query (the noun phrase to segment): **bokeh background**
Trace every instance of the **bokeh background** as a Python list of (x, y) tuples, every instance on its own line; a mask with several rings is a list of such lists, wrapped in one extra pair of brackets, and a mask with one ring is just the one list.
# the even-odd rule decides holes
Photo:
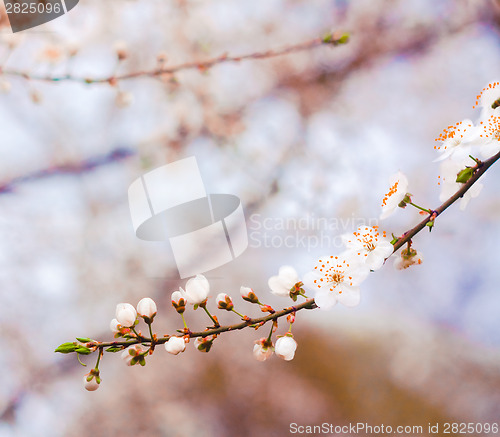
[[(365, 423), (372, 425), (422, 425), (427, 436), (427, 423), (500, 421), (499, 169), (492, 167), (484, 177), (484, 190), (462, 213), (456, 204), (439, 219), (432, 233), (422, 232), (413, 242), (426, 258), (421, 266), (397, 272), (390, 261), (363, 284), (360, 306), (298, 312), (294, 332), (299, 345), (294, 361), (285, 362), (275, 357), (261, 364), (252, 358), (253, 341), (267, 334), (267, 329), (221, 335), (208, 355), (192, 348), (174, 358), (160, 346), (144, 368), (127, 367), (118, 355), (106, 355), (100, 367), (103, 381), (98, 392), (85, 392), (81, 379), (87, 371), (73, 357), (53, 354), (54, 347), (79, 335), (110, 341), (108, 326), (118, 302), (136, 303), (146, 295), (158, 302), (157, 331), (166, 334), (182, 326), (170, 303), (170, 294), (181, 285), (168, 243), (144, 243), (134, 236), (126, 197), (129, 184), (144, 172), (184, 157), (196, 155), (209, 193), (232, 193), (242, 198), (251, 237), (249, 249), (234, 262), (208, 273), (214, 297), (219, 291), (233, 295), (238, 310), (257, 317), (258, 312), (239, 298), (239, 286), (251, 286), (263, 300), (278, 308), (289, 304), (268, 292), (267, 279), (286, 263), (304, 275), (322, 253), (339, 253), (338, 237), (366, 221), (376, 222), (391, 173), (405, 171), (417, 203), (430, 207), (439, 205), (434, 140), (445, 126), (480, 114), (472, 108), (477, 94), (489, 81), (498, 80), (500, 68), (500, 4), (492, 0), (262, 0), (247, 2), (224, 0), (82, 0), (74, 10), (51, 23), (13, 35), (3, 19), (0, 37), (0, 60), (5, 73), (0, 78), (0, 402), (0, 436), (207, 436), (289, 436), (290, 422), (302, 425)], [(142, 76), (112, 84), (89, 84), (67, 80), (48, 82), (12, 75), (16, 71), (32, 76), (96, 78), (157, 69), (159, 54), (167, 67), (226, 54), (235, 56), (291, 46), (339, 29), (351, 32), (350, 43), (340, 47), (324, 46), (279, 57), (218, 64), (207, 70), (190, 69), (156, 78)], [(402, 210), (379, 225), (389, 233), (401, 234), (420, 219), (416, 211)], [(201, 313), (190, 310), (186, 315), (192, 330), (202, 329), (208, 323)], [(128, 50), (127, 59), (117, 62), (116, 47)], [(235, 317), (218, 313), (222, 323), (236, 323)], [(329, 219), (329, 227), (314, 227), (316, 219)], [(92, 367), (95, 357), (83, 358)], [(314, 243), (302, 246), (304, 236)]]

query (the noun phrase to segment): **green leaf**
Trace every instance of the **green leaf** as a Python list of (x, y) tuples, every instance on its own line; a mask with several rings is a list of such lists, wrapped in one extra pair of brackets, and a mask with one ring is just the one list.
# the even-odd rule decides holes
[(113, 353), (118, 352), (123, 350), (125, 348), (122, 346), (111, 346), (104, 350), (107, 352), (111, 352)]
[(75, 352), (75, 350), (80, 346), (77, 346), (76, 342), (67, 342), (69, 343), (64, 343), (57, 347), (54, 352), (65, 353), (70, 353)]
[(77, 337), (76, 340), (82, 343), (92, 342), (91, 341), (93, 340), (89, 338)]
[(469, 167), (460, 171), (457, 175), (457, 177), (456, 182), (461, 183), (466, 183), (472, 176), (474, 172), (474, 169)]
[(75, 352), (86, 355), (91, 354), (90, 348), (89, 350), (88, 348), (81, 346), (80, 346), (75, 349)]

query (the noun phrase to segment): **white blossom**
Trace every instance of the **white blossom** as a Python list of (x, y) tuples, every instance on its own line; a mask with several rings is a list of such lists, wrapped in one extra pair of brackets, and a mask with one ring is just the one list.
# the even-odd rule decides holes
[(195, 305), (199, 304), (203, 302), (207, 299), (210, 290), (210, 286), (208, 280), (202, 275), (197, 275), (196, 277), (188, 280), (186, 284), (185, 297), (188, 303)]
[(165, 344), (165, 348), (167, 352), (171, 354), (176, 355), (182, 352), (186, 349), (186, 344), (184, 338), (182, 337), (172, 336)]
[(268, 359), (272, 354), (274, 349), (271, 342), (265, 338), (261, 338), (261, 339), (256, 341), (253, 350), (253, 357), (259, 361), (264, 361)]
[(440, 153), (440, 157), (434, 161), (440, 161), (448, 158), (457, 159), (462, 159), (470, 155), (472, 146), (481, 139), (481, 128), (473, 124), (471, 120), (467, 119), (452, 125), (448, 126), (435, 140), (441, 142), (441, 145), (433, 147)]
[(116, 308), (116, 312), (115, 316), (119, 324), (120, 324), (124, 327), (132, 327), (135, 323), (137, 317), (137, 313), (135, 308), (131, 304), (127, 303), (119, 303)]
[(299, 282), (299, 278), (297, 273), (293, 267), (289, 266), (281, 266), (277, 276), (273, 276), (268, 280), (268, 284), (270, 288), (272, 293), (279, 296), (288, 297), (290, 294), (290, 290), (295, 284)]
[(378, 227), (361, 226), (352, 234), (344, 234), (341, 238), (349, 252), (353, 255), (356, 254), (363, 258), (367, 266), (372, 270), (377, 270), (381, 268), (386, 258), (392, 254), (394, 248), (388, 239), (385, 238), (385, 232), (381, 236), (378, 231)]
[(277, 340), (275, 346), (275, 354), (286, 361), (289, 361), (293, 359), (297, 346), (297, 344), (293, 337), (287, 335), (283, 337), (281, 337)]
[(388, 192), (384, 197), (382, 201), (382, 212), (379, 219), (384, 219), (391, 215), (398, 207), (405, 197), (407, 192), (408, 186), (408, 181), (406, 177), (402, 172), (398, 172), (390, 178), (390, 188)]
[(484, 120), (480, 122), (480, 126), (482, 133), (481, 137), (482, 141), (480, 145), (480, 151), (483, 158), (487, 159), (497, 154), (500, 150), (500, 107), (498, 107), (494, 110), (493, 110), (490, 116)]
[(349, 253), (345, 253), (338, 256), (325, 256), (320, 259), (312, 272), (308, 273), (304, 278), (304, 285), (306, 289), (315, 292), (315, 302), (320, 308), (327, 309), (339, 302), (350, 307), (358, 305), (360, 301), (360, 294), (359, 285), (365, 279), (369, 272), (369, 267), (364, 263), (360, 261), (361, 256), (354, 256)]
[(474, 107), (482, 107), (481, 118), (483, 120), (488, 118), (492, 114), (496, 108), (492, 108), (499, 105), (496, 103), (500, 98), (500, 82), (490, 82), (481, 92), (477, 97), (476, 102)]

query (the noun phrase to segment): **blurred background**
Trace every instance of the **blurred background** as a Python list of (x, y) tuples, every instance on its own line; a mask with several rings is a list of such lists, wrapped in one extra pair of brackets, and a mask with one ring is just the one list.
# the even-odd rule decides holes
[[(423, 265), (397, 272), (390, 261), (363, 283), (361, 304), (355, 308), (335, 307), (329, 311), (299, 311), (293, 331), (299, 346), (294, 360), (286, 363), (274, 356), (263, 364), (252, 357), (253, 341), (267, 335), (268, 327), (219, 336), (209, 354), (198, 353), (191, 344), (185, 353), (172, 357), (160, 346), (144, 368), (127, 367), (118, 355), (106, 354), (101, 365), (102, 384), (97, 392), (85, 392), (82, 380), (87, 371), (73, 357), (53, 353), (55, 346), (79, 336), (111, 341), (109, 326), (118, 302), (136, 303), (145, 295), (158, 303), (157, 333), (171, 333), (183, 325), (170, 304), (170, 294), (186, 282), (180, 280), (167, 242), (143, 242), (134, 236), (126, 193), (131, 182), (147, 171), (185, 157), (196, 156), (208, 193), (231, 193), (241, 198), (247, 220), (250, 248), (233, 262), (207, 273), (214, 297), (219, 291), (233, 295), (237, 310), (256, 317), (260, 312), (239, 298), (240, 285), (252, 287), (261, 299), (279, 309), (290, 303), (270, 294), (266, 281), (285, 263), (294, 266), (301, 275), (310, 270), (319, 255), (340, 253), (339, 236), (365, 223), (376, 224), (390, 175), (400, 170), (407, 174), (415, 201), (429, 208), (439, 205), (434, 140), (445, 126), (480, 114), (471, 107), (482, 87), (500, 77), (500, 3), (486, 0), (259, 0), (250, 2), (182, 0), (82, 0), (71, 12), (45, 25), (13, 35), (4, 19), (0, 37), (0, 89), (0, 436), (240, 436), (289, 436), (291, 423), (302, 425), (365, 423), (372, 425), (422, 425), (426, 436), (428, 423), (500, 421), (499, 168), (493, 167), (484, 177), (484, 190), (462, 213), (456, 204), (439, 219), (432, 233), (422, 232), (413, 241), (425, 258)], [(192, 69), (152, 78), (144, 75), (115, 83), (84, 84), (84, 80), (39, 81), (28, 77), (99, 78), (157, 69), (159, 60), (167, 67), (222, 55), (236, 56), (294, 45), (339, 29), (351, 32), (347, 46), (323, 46), (274, 58), (221, 63), (207, 69)], [(407, 208), (379, 224), (383, 230), (400, 235), (422, 218)], [(208, 319), (190, 308), (185, 316), (192, 330), (204, 329)], [(217, 311), (213, 300), (208, 304), (224, 324), (237, 322), (236, 316)], [(117, 61), (117, 50), (126, 52), (125, 60)], [(287, 323), (281, 322), (277, 334), (285, 333)], [(83, 360), (93, 367), (94, 355)]]

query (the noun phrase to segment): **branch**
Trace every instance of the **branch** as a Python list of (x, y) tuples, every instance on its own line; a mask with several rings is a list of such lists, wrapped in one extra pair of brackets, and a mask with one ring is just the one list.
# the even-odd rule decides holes
[[(299, 305), (295, 305), (261, 318), (250, 318), (246, 321), (238, 324), (224, 326), (199, 332), (190, 332), (187, 334), (191, 338), (201, 337), (203, 338), (212, 335), (217, 335), (224, 332), (239, 330), (243, 329), (252, 325), (259, 325), (261, 326), (270, 321), (272, 321), (289, 314), (304, 309), (313, 309), (317, 308), (314, 299), (309, 299)], [(100, 348), (115, 346), (128, 346), (141, 343), (151, 343), (151, 338), (143, 337), (142, 336), (136, 339), (130, 339), (127, 341), (97, 342), (96, 346)], [(165, 337), (155, 340), (155, 344), (161, 344), (166, 343), (171, 336), (165, 336)]]
[(485, 161), (477, 164), (475, 172), (471, 177), (457, 192), (441, 205), (437, 208), (427, 217), (410, 230), (403, 234), (394, 245), (394, 253), (410, 240), (414, 236), (427, 226), (428, 223), (443, 212), (465, 194), (474, 184), (500, 157), (500, 152)]
[(98, 167), (123, 160), (135, 154), (132, 150), (124, 148), (117, 148), (106, 154), (89, 158), (81, 162), (63, 164), (36, 171), (27, 175), (16, 177), (7, 182), (0, 183), (0, 194), (11, 192), (14, 190), (14, 186), (21, 183), (42, 179), (56, 175), (66, 175), (73, 174), (77, 175), (89, 172)]
[(153, 78), (167, 74), (172, 74), (184, 70), (197, 69), (201, 71), (205, 71), (213, 66), (217, 64), (229, 62), (237, 62), (249, 59), (266, 59), (280, 56), (301, 51), (309, 50), (324, 45), (330, 45), (335, 46), (347, 43), (348, 39), (348, 34), (344, 33), (333, 33), (325, 36), (275, 50), (269, 50), (238, 56), (230, 56), (226, 53), (214, 58), (199, 62), (188, 62), (165, 68), (157, 68), (153, 70), (145, 70), (99, 78), (89, 78), (73, 76), (69, 74), (60, 76), (38, 75), (32, 75), (28, 72), (11, 69), (6, 69), (0, 68), (0, 74), (11, 76), (17, 76), (29, 80), (33, 80), (51, 82), (70, 81), (79, 82), (87, 84), (104, 83), (115, 84), (117, 81), (131, 79), (139, 77), (149, 77)]

